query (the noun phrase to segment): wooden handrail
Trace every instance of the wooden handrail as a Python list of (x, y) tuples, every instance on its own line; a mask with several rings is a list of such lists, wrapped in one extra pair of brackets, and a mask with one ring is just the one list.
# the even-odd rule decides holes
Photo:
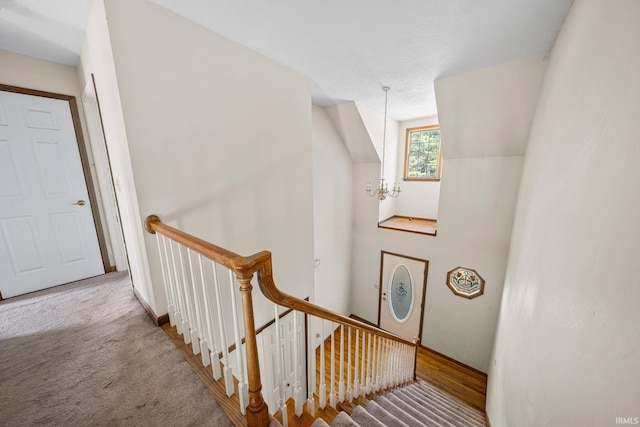
[(145, 220), (145, 229), (152, 234), (159, 233), (235, 272), (240, 286), (244, 323), (248, 394), (249, 402), (246, 414), (248, 427), (265, 427), (269, 425), (270, 417), (268, 409), (261, 392), (262, 388), (252, 298), (251, 294), (253, 273), (257, 273), (259, 286), (266, 298), (278, 305), (337, 323), (350, 326), (400, 343), (418, 348), (419, 338), (415, 338), (413, 342), (409, 341), (370, 325), (342, 315), (280, 291), (275, 284), (272, 273), (272, 259), (270, 251), (263, 251), (247, 257), (242, 256), (207, 242), (163, 223), (157, 215), (150, 215)]
[(354, 327), (394, 341), (413, 346), (417, 346), (418, 337), (412, 342), (378, 328), (329, 310), (280, 291), (275, 284), (272, 273), (271, 251), (262, 251), (251, 256), (245, 257), (200, 239), (163, 223), (157, 215), (149, 215), (145, 221), (145, 229), (152, 234), (159, 232), (164, 235), (234, 271), (241, 277), (251, 276), (257, 271), (259, 286), (263, 294), (271, 301), (281, 306), (302, 312), (334, 322)]

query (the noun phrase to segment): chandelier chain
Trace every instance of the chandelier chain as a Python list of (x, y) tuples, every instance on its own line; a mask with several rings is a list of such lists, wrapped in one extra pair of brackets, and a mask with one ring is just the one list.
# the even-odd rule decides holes
[(381, 89), (385, 92), (385, 102), (384, 115), (383, 138), (382, 158), (381, 171), (381, 179), (384, 180), (385, 172), (385, 167), (386, 139), (387, 117), (387, 107), (388, 95), (389, 87), (386, 86)]
[(385, 165), (387, 118), (388, 95), (389, 87), (385, 86), (381, 88), (385, 93), (384, 119), (383, 132), (383, 139), (380, 181), (378, 188), (374, 190), (372, 187), (371, 182), (368, 182), (365, 189), (366, 193), (371, 197), (377, 197), (381, 203), (386, 197), (397, 198), (399, 195), (401, 190), (398, 184), (394, 183), (392, 190), (389, 190), (388, 185), (385, 181)]

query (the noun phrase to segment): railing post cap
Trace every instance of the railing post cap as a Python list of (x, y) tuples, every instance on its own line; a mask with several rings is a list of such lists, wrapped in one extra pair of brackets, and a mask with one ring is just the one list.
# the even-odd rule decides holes
[(156, 232), (155, 231), (151, 229), (151, 223), (154, 222), (161, 222), (161, 221), (158, 215), (153, 214), (148, 216), (147, 216), (144, 222), (144, 224), (145, 230), (151, 234), (155, 234)]

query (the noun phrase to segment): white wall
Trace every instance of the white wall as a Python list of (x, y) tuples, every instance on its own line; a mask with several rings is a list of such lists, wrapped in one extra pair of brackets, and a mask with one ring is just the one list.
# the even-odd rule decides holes
[(637, 276), (640, 206), (637, 188), (640, 178), (638, 136), (640, 132), (640, 58), (637, 54), (637, 42), (640, 38), (640, 3), (634, 0), (621, 0), (616, 2), (578, 1), (574, 3), (552, 52), (549, 68), (529, 140), (510, 252), (503, 300), (489, 378), (487, 410), (493, 426), (614, 426), (618, 417), (630, 417), (633, 425), (640, 416), (640, 309), (640, 289)]
[(436, 81), (436, 94), (443, 147), (443, 154), (446, 159), (500, 156), (520, 156), (524, 154), (532, 118), (536, 107), (541, 85), (546, 71), (547, 54), (540, 54)]
[(32, 89), (74, 96), (80, 101), (82, 92), (76, 73), (76, 68), (17, 54), (0, 49), (0, 83), (10, 85)]
[[(386, 138), (384, 150), (386, 155), (384, 161), (384, 172), (385, 182), (391, 191), (395, 182), (397, 182), (398, 146), (398, 133), (399, 123), (391, 117), (386, 117)], [(383, 138), (385, 135), (385, 118), (383, 114), (362, 105), (358, 105), (357, 107), (369, 136), (370, 143), (374, 145), (379, 156), (381, 163), (383, 158)], [(387, 198), (380, 202), (376, 197), (372, 198), (377, 201), (379, 206), (378, 217), (379, 222), (385, 220), (395, 215), (397, 199), (393, 198)], [(371, 182), (373, 190), (379, 187), (381, 166), (379, 164), (378, 169), (378, 177), (359, 183), (354, 183), (359, 189), (354, 191), (364, 191), (364, 187), (367, 182)]]
[[(245, 256), (266, 249), (272, 251), (276, 284), (283, 290), (302, 298), (313, 293), (313, 206), (310, 79), (157, 6), (142, 0), (106, 0), (106, 9), (114, 60), (138, 198), (140, 218), (156, 213), (167, 223)], [(145, 233), (157, 305), (160, 314), (166, 309), (155, 239)], [(273, 307), (257, 304), (256, 324), (260, 325), (273, 317)], [(140, 31), (140, 23), (144, 21), (144, 31)]]
[(428, 117), (405, 121), (399, 123), (399, 130), (397, 138), (397, 176), (396, 181), (400, 183), (401, 187), (401, 195), (396, 202), (396, 209), (395, 214), (401, 216), (434, 219), (438, 219), (438, 212), (440, 189), (440, 181), (404, 181), (405, 156), (406, 148), (406, 132), (407, 128), (412, 128), (439, 124), (436, 116)]
[(349, 153), (353, 163), (366, 163), (380, 161), (380, 154), (377, 146), (372, 143), (371, 138), (363, 121), (361, 113), (356, 103), (352, 101), (325, 107), (326, 111)]
[(329, 309), (345, 315), (349, 314), (353, 209), (353, 165), (349, 153), (324, 108), (313, 105), (312, 112), (312, 133), (314, 237), (314, 253), (319, 262), (315, 269), (315, 303)]
[(132, 170), (128, 141), (123, 119), (118, 83), (114, 67), (110, 40), (103, 0), (95, 0), (89, 17), (78, 69), (78, 75), (83, 87), (91, 80), (91, 74), (95, 75), (96, 86), (101, 108), (105, 139), (108, 146), (112, 170), (129, 264), (133, 285), (142, 297), (158, 315), (162, 314), (164, 307), (157, 305), (152, 287), (144, 244), (142, 221), (138, 208), (138, 200)]
[[(530, 112), (534, 110), (546, 65), (541, 55), (436, 81), (439, 118), (443, 139), (451, 153), (459, 153), (455, 158), (448, 157), (445, 149), (438, 214), (438, 235), (434, 237), (377, 228), (377, 201), (370, 199), (360, 190), (362, 182), (375, 178), (376, 166), (370, 163), (354, 166), (354, 232), (351, 307), (353, 313), (373, 322), (377, 322), (380, 251), (382, 250), (430, 260), (422, 340), (424, 345), (484, 372), (488, 370), (503, 285), (512, 224), (523, 162), (523, 156), (512, 156), (498, 150), (488, 151), (479, 156), (474, 156), (473, 143), (455, 136), (472, 134), (478, 122), (490, 121), (494, 133), (502, 136), (497, 146), (508, 148), (510, 143), (521, 145), (520, 139), (509, 140), (513, 134), (502, 129), (512, 127), (514, 105), (526, 104)], [(486, 281), (485, 294), (472, 300), (455, 296), (446, 285), (446, 273), (459, 266), (476, 269)], [(471, 108), (492, 91), (500, 98), (488, 104), (486, 109)], [(532, 116), (522, 117), (516, 135), (527, 135)], [(518, 82), (508, 87), (508, 93), (503, 93), (503, 79)]]

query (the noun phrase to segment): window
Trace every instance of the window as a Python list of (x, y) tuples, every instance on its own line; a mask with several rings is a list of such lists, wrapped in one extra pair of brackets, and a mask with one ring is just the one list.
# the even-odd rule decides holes
[(405, 180), (440, 180), (441, 162), (442, 158), (441, 151), (440, 130), (438, 125), (412, 128), (408, 128), (406, 132), (405, 168), (404, 177)]

